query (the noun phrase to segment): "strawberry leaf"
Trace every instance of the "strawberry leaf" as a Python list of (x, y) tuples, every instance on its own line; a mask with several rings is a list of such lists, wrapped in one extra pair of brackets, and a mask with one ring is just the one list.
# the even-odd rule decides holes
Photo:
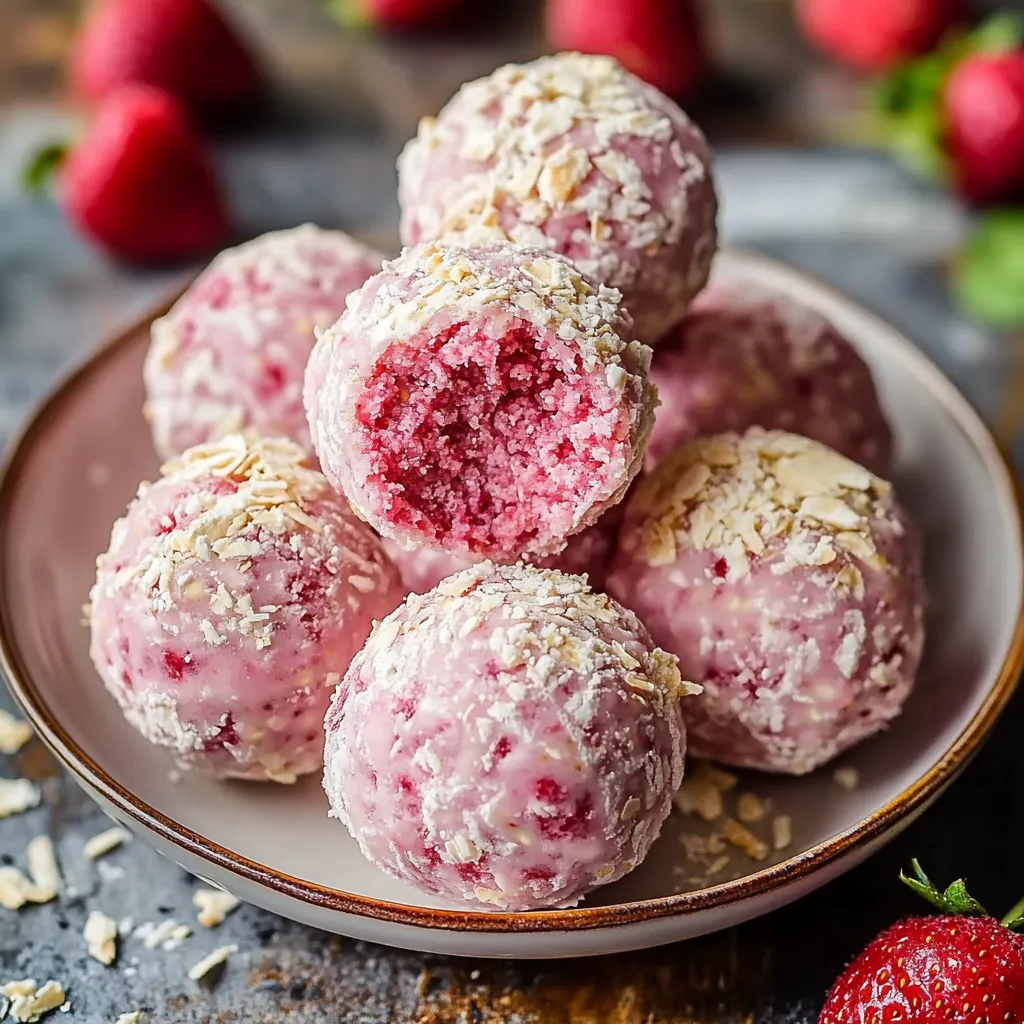
[(69, 149), (67, 143), (53, 143), (38, 150), (31, 158), (22, 171), (22, 185), (27, 192), (34, 195), (38, 195), (43, 193), (54, 175), (68, 155)]
[(954, 293), (959, 303), (968, 315), (997, 327), (1008, 328), (1024, 326), (1024, 210), (994, 210), (983, 218), (955, 264), (953, 280)]
[(1004, 53), (1019, 48), (1024, 40), (1024, 19), (1018, 14), (1010, 12), (1003, 12), (990, 17), (965, 37), (966, 53)]
[(900, 875), (900, 880), (915, 892), (940, 910), (946, 909), (942, 899), (942, 895), (929, 883), (923, 883), (916, 879), (907, 876), (901, 872)]
[(964, 879), (958, 879), (949, 885), (943, 894), (943, 900), (947, 908), (953, 913), (988, 915), (983, 906), (968, 893)]
[(363, 4), (353, 0), (327, 0), (326, 6), (331, 14), (339, 24), (348, 29), (366, 29), (372, 24), (368, 13)]

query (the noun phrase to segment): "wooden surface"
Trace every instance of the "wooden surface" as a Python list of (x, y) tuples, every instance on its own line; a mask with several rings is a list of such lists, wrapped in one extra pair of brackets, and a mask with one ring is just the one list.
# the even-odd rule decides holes
[[(314, 932), (245, 906), (215, 932), (198, 934), (175, 951), (147, 951), (127, 941), (117, 966), (108, 970), (86, 956), (80, 930), (90, 908), (145, 920), (191, 920), (192, 881), (139, 842), (109, 857), (123, 877), (102, 876), (81, 857), (82, 842), (105, 826), (101, 816), (36, 743), (3, 770), (44, 780), (45, 806), (0, 823), (0, 861), (21, 863), (26, 841), (44, 830), (54, 837), (71, 891), (53, 904), (0, 915), (0, 977), (59, 978), (68, 988), (72, 1010), (55, 1021), (105, 1022), (130, 1009), (145, 1008), (145, 1021), (472, 1024), (677, 1024), (720, 1021), (809, 1024), (842, 962), (874, 933), (916, 905), (896, 882), (897, 871), (916, 855), (939, 880), (966, 872), (986, 905), (1008, 908), (1024, 890), (1020, 845), (1024, 801), (1018, 737), (1023, 706), (1017, 698), (987, 748), (959, 783), (887, 850), (814, 896), (751, 924), (687, 944), (601, 960), (554, 963), (468, 962), (387, 950)], [(1016, 430), (1024, 389), (1015, 385), (1018, 362), (1002, 341), (957, 317), (946, 297), (942, 268), (965, 226), (962, 210), (873, 156), (855, 153), (751, 149), (751, 143), (819, 142), (851, 103), (851, 83), (812, 60), (791, 31), (784, 0), (713, 0), (713, 33), (723, 55), (724, 75), (697, 107), (722, 153), (723, 232), (728, 240), (760, 248), (823, 276), (873, 306), (917, 338), (991, 420), (1002, 419), (1024, 465), (1024, 444)], [(264, 54), (276, 85), (271, 106), (218, 144), (218, 157), (236, 209), (241, 236), (308, 218), (373, 233), (387, 246), (395, 234), (393, 156), (421, 113), (435, 109), (463, 79), (539, 49), (535, 4), (510, 4), (487, 25), (424, 41), (342, 36), (313, 0), (233, 0), (234, 11)], [(188, 273), (188, 268), (136, 275), (112, 266), (71, 235), (52, 208), (22, 198), (8, 183), (31, 144), (65, 128), (74, 116), (62, 93), (60, 63), (73, 29), (75, 5), (62, 0), (0, 0), (0, 442), (4, 440), (58, 371)], [(224, 941), (240, 945), (218, 985), (206, 990), (186, 981), (186, 968)]]

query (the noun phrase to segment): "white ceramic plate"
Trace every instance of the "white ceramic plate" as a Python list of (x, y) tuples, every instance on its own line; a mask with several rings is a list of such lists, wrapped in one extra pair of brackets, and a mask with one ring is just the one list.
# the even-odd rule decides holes
[(916, 692), (896, 725), (843, 761), (859, 770), (860, 785), (849, 793), (836, 785), (830, 768), (802, 780), (750, 775), (742, 782), (793, 819), (793, 845), (760, 863), (734, 851), (728, 868), (708, 883), (691, 881), (702, 873), (688, 858), (679, 833), (696, 828), (689, 818), (674, 817), (645, 863), (625, 879), (596, 893), (579, 909), (525, 914), (468, 912), (430, 899), (386, 877), (364, 861), (342, 826), (326, 817), (326, 801), (314, 778), (294, 788), (169, 778), (169, 760), (129, 729), (90, 666), (81, 611), (92, 579), (94, 560), (140, 479), (155, 474), (157, 463), (141, 413), (141, 366), (148, 335), (148, 320), (107, 345), (52, 393), (16, 443), (0, 487), (0, 662), (14, 694), (48, 745), (104, 809), (181, 865), (270, 910), (323, 929), (398, 946), (456, 954), (526, 957), (585, 955), (655, 945), (726, 927), (800, 896), (859, 862), (920, 813), (971, 758), (1009, 697), (1024, 660), (1024, 585), (1019, 512), (1012, 479), (988, 431), (952, 385), (899, 333), (839, 294), (783, 266), (753, 255), (726, 251), (715, 266), (720, 277), (749, 279), (789, 294), (831, 317), (859, 346), (875, 372), (900, 445), (896, 485), (926, 534), (931, 605), (927, 659)]

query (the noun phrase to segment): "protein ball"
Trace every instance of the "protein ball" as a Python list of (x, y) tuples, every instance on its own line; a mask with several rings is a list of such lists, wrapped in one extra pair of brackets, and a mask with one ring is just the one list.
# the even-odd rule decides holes
[(887, 483), (822, 445), (797, 435), (754, 428), (743, 435), (727, 434), (697, 441), (677, 450), (644, 479), (628, 506), (607, 588), (637, 612), (659, 644), (679, 656), (682, 674), (704, 685), (704, 693), (686, 706), (691, 754), (737, 766), (797, 774), (809, 772), (880, 729), (898, 715), (913, 686), (924, 644), (924, 595), (919, 537)]
[(320, 335), (307, 378), (307, 405), (323, 471), (370, 525), (406, 548), (422, 546), (505, 562), (556, 554), (570, 535), (581, 532), (621, 499), (641, 466), (657, 397), (647, 381), (651, 350), (633, 339), (632, 324), (615, 291), (592, 283), (562, 256), (506, 243), (467, 249), (430, 243), (407, 250), (353, 295), (340, 321)]
[[(549, 568), (576, 575), (586, 575), (592, 588), (603, 591), (605, 577), (616, 540), (619, 518), (616, 513), (620, 505), (604, 514), (598, 522), (570, 538), (565, 547), (559, 554), (540, 560), (535, 564), (541, 568)], [(408, 591), (422, 594), (432, 589), (445, 578), (478, 563), (478, 559), (429, 548), (406, 549), (390, 539), (384, 538), (383, 543), (385, 550), (399, 570), (403, 583)]]
[(147, 397), (145, 410), (157, 451), (166, 460), (189, 448), (239, 431), (251, 439), (261, 436), (286, 436), (311, 451), (302, 396), (304, 370), (315, 340), (314, 328), (330, 326), (344, 310), (346, 296), (380, 269), (382, 256), (352, 240), (347, 234), (306, 226), (270, 233), (219, 255), (166, 314), (152, 325), (152, 340), (143, 371)]
[(572, 905), (593, 888), (621, 877), (642, 861), (659, 832), (682, 777), (685, 739), (678, 698), (696, 689), (681, 680), (675, 659), (656, 648), (638, 618), (576, 577), (526, 566), (498, 567), (484, 563), (452, 577), (424, 596), (414, 595), (378, 625), (343, 680), (327, 716), (324, 784), (333, 812), (356, 838), (364, 855), (380, 869), (424, 891), (492, 910), (521, 911)]
[(650, 345), (681, 319), (690, 300), (705, 284), (717, 245), (717, 205), (709, 152), (702, 133), (675, 103), (625, 70), (611, 57), (563, 53), (522, 65), (506, 65), (485, 78), (464, 85), (436, 118), (426, 117), (398, 160), (402, 239), (407, 245), (435, 238), (466, 244), (500, 238), (557, 252), (571, 258), (585, 274), (621, 291), (641, 339)]
[(169, 749), (182, 767), (200, 769), (218, 776), (289, 782), (322, 766), (323, 717), (335, 688), (375, 620), (397, 607), (403, 594), (399, 578), (372, 532), (354, 516), (321, 474), (307, 467), (302, 449), (282, 439), (247, 443), (236, 434), (220, 442), (192, 449), (164, 467), (162, 479), (143, 486), (113, 529), (109, 550), (98, 558), (97, 579), (91, 593), (91, 658), (105, 685), (119, 703), (128, 721), (152, 743)]
[(658, 345), (649, 375), (661, 402), (647, 452), (647, 468), (653, 467), (673, 449), (696, 438), (726, 432), (742, 432), (752, 426), (784, 430), (817, 440), (884, 477), (891, 471), (893, 442), (870, 371), (852, 344), (827, 320), (815, 311), (779, 293), (746, 284), (722, 284), (711, 287), (696, 299), (682, 322)]

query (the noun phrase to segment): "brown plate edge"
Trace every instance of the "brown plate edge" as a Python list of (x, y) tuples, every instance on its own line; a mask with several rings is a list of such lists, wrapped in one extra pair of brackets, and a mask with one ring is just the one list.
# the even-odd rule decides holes
[[(415, 907), (331, 889), (279, 872), (241, 856), (167, 818), (114, 780), (79, 748), (40, 697), (24, 667), (15, 638), (7, 631), (6, 595), (0, 591), (0, 669), (8, 688), (46, 745), (64, 765), (117, 808), (171, 844), (247, 880), (319, 908), (416, 927), (485, 932), (569, 931), (621, 926), (659, 918), (705, 911), (749, 899), (804, 877), (874, 841), (939, 794), (964, 769), (984, 741), (1015, 690), (1024, 666), (1024, 601), (1003, 666), (982, 706), (937, 763), (898, 796), (847, 830), (795, 856), (732, 881), (677, 895), (610, 906), (527, 913), (473, 912)], [(0, 470), (0, 538), (4, 533), (16, 481), (38, 434), (45, 428), (64, 398), (169, 308), (180, 291), (95, 350), (69, 371), (42, 399), (9, 446)], [(742, 262), (785, 271), (835, 299), (854, 306), (889, 334), (898, 337), (908, 356), (967, 403), (953, 383), (898, 330), (828, 284), (773, 259), (754, 253), (732, 249)], [(977, 420), (997, 455), (1024, 534), (1021, 483), (1010, 460), (981, 418)]]

